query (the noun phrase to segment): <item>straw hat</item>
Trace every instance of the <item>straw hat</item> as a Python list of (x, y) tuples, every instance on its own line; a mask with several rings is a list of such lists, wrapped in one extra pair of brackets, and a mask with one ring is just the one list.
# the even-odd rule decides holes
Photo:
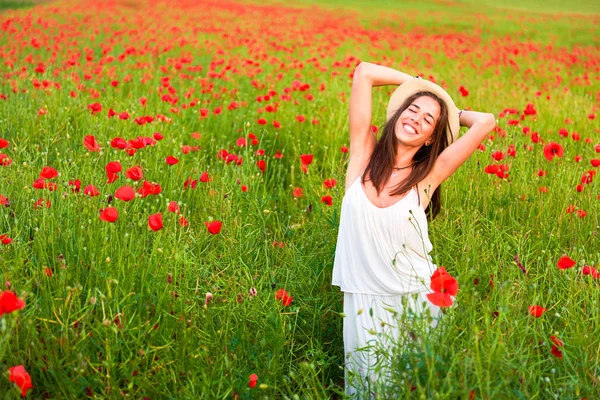
[(447, 130), (448, 142), (451, 143), (457, 140), (460, 127), (458, 109), (449, 94), (442, 88), (436, 84), (430, 81), (419, 78), (418, 79), (408, 80), (396, 89), (390, 98), (387, 109), (386, 116), (386, 123), (404, 102), (409, 97), (415, 93), (422, 91), (426, 91), (431, 92), (441, 99), (446, 104), (448, 111), (449, 129)]

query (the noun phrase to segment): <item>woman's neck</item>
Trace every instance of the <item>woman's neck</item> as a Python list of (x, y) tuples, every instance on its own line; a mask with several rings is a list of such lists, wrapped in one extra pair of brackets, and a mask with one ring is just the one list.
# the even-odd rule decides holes
[(394, 162), (394, 167), (404, 167), (413, 164), (413, 158), (416, 153), (419, 149), (408, 149), (405, 147), (398, 146), (396, 153), (396, 156)]

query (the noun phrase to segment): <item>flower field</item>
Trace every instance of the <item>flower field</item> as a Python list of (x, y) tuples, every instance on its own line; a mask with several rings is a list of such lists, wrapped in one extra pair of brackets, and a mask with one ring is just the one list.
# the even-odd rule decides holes
[[(459, 108), (495, 113), (498, 125), (468, 161), (442, 187), (442, 212), (429, 226), (434, 264), (444, 267), (430, 297), (448, 304), (434, 333), (411, 332), (414, 340), (388, 352), (399, 375), (391, 388), (381, 388), (380, 398), (589, 399), (600, 398), (600, 29), (600, 9), (590, 1), (570, 11), (551, 1), (551, 11), (541, 11), (544, 1), (526, 0), (517, 8), (440, 0), (401, 5), (383, 0), (368, 2), (298, 2), (114, 0), (58, 0), (18, 9), (0, 9), (0, 285), (0, 397), (157, 399), (344, 398), (342, 293), (330, 283), (348, 156), (348, 105), (354, 68), (361, 60), (384, 65), (437, 82), (451, 94)], [(379, 134), (392, 86), (373, 89), (373, 134)]]

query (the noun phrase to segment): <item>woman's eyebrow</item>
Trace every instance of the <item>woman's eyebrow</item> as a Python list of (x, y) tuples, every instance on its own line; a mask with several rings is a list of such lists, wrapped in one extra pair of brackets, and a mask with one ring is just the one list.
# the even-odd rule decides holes
[[(421, 109), (417, 104), (413, 103), (409, 106), (414, 106), (420, 110)], [(426, 114), (429, 115), (435, 122), (435, 119), (432, 114), (428, 113)]]

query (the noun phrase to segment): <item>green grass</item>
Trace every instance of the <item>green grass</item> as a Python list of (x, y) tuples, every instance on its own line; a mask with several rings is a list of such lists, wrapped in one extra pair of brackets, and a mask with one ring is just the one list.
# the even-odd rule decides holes
[[(348, 145), (349, 76), (360, 59), (434, 78), (449, 90), (458, 106), (497, 114), (498, 129), (442, 187), (443, 212), (429, 226), (433, 260), (459, 279), (457, 303), (429, 335), (414, 327), (414, 337), (385, 352), (398, 372), (391, 387), (378, 388), (383, 398), (500, 399), (597, 398), (600, 378), (600, 280), (581, 274), (584, 264), (599, 268), (598, 175), (579, 192), (575, 189), (598, 155), (598, 83), (597, 15), (557, 15), (558, 5), (525, 2), (537, 12), (517, 10), (509, 0), (501, 11), (491, 6), (437, 2), (400, 3), (391, 12), (387, 2), (354, 3), (342, 10), (335, 1), (260, 4), (174, 3), (151, 6), (144, 2), (90, 3), (67, 0), (27, 10), (8, 10), (0, 45), (3, 53), (0, 110), (0, 137), (10, 144), (1, 150), (13, 163), (0, 169), (0, 194), (10, 200), (0, 210), (0, 231), (14, 240), (0, 247), (1, 282), (26, 301), (25, 309), (0, 316), (0, 371), (8, 377), (8, 367), (24, 364), (35, 386), (29, 398), (328, 398), (343, 398), (342, 293), (330, 284), (348, 156), (339, 149)], [(117, 188), (127, 185), (140, 189), (143, 179), (160, 184), (161, 193), (124, 202), (114, 197)], [(130, 155), (109, 145), (114, 138), (152, 137), (159, 131), (165, 138)], [(506, 153), (511, 144), (517, 152), (499, 162), (509, 166), (507, 180), (484, 172), (496, 150)], [(373, 125), (381, 126), (391, 87), (373, 89)], [(57, 190), (36, 189), (32, 186), (45, 165), (57, 169)], [(553, 141), (562, 145), (566, 155), (549, 162), (543, 155), (544, 145)], [(106, 163), (119, 160), (124, 168), (116, 182), (107, 184)], [(0, 380), (2, 398), (17, 399), (20, 394), (4, 375)], [(111, 205), (120, 213), (114, 224), (99, 219), (99, 210)], [(148, 217), (161, 211), (165, 227), (155, 232), (148, 228)], [(562, 360), (551, 354), (550, 335), (564, 340)], [(91, 153), (82, 144), (87, 135), (94, 135), (103, 150)], [(565, 253), (578, 263), (573, 269), (559, 270), (556, 263)], [(139, 165), (145, 173), (142, 181), (127, 179), (126, 169)], [(224, 149), (242, 158), (241, 166), (216, 157)], [(204, 224), (212, 219), (224, 222), (220, 234), (210, 234)], [(138, 125), (135, 118), (162, 114), (169, 119)], [(541, 318), (533, 318), (526, 307), (537, 304), (548, 309)], [(236, 141), (253, 133), (260, 142), (239, 148)], [(286, 307), (274, 297), (284, 288), (294, 300)], [(530, 103), (538, 112), (512, 125)], [(301, 154), (315, 155), (305, 174), (301, 169)], [(109, 109), (131, 114), (128, 120), (106, 117)], [(82, 192), (87, 185), (95, 185), (101, 195), (92, 198)], [(81, 192), (73, 193), (69, 180), (80, 179)], [(33, 207), (39, 199), (51, 200), (49, 209)], [(166, 209), (172, 200), (179, 204), (180, 216)], [(198, 180), (196, 188), (183, 189), (188, 177)], [(258, 374), (258, 386), (250, 389), (247, 377)], [(103, 110), (94, 116), (88, 106), (100, 102)], [(328, 190), (322, 181), (334, 177), (338, 185)], [(331, 208), (320, 201), (326, 193), (334, 197)], [(169, 154), (180, 159), (175, 166), (164, 163)], [(303, 197), (293, 197), (293, 188), (303, 188)], [(459, 95), (461, 85), (470, 90), (467, 98)], [(190, 224), (185, 228), (177, 221), (182, 214)], [(534, 144), (531, 132), (538, 132), (542, 140)], [(264, 174), (255, 164), (267, 160)], [(212, 181), (198, 181), (206, 170)], [(200, 146), (187, 154), (181, 146)], [(515, 261), (516, 255), (528, 273), (524, 274)], [(569, 131), (568, 138), (557, 134), (562, 127)], [(499, 116), (512, 107), (518, 114)], [(278, 93), (264, 101), (270, 89)]]
[(0, 0), (0, 11), (5, 10), (15, 9), (26, 8), (32, 7), (36, 5), (36, 2), (31, 0), (14, 0), (16, 1), (8, 0)]

